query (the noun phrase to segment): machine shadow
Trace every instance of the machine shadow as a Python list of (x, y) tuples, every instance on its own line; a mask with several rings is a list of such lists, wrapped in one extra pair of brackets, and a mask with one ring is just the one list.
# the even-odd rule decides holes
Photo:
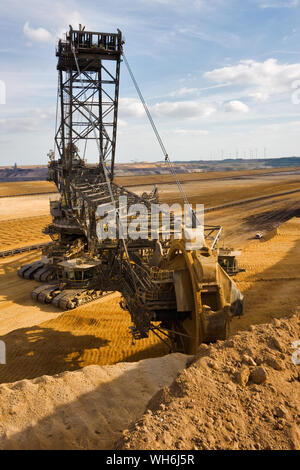
[[(111, 328), (107, 318), (97, 318), (97, 312), (85, 311), (76, 309), (71, 311), (67, 311), (57, 318), (26, 328), (16, 329), (0, 337), (6, 346), (6, 365), (0, 365), (0, 383), (13, 382), (24, 379), (30, 379), (45, 375), (52, 375), (67, 371), (73, 371), (88, 365), (104, 365), (122, 362), (137, 362), (143, 359), (152, 358), (167, 355), (170, 351), (164, 343), (158, 341), (153, 344), (147, 339), (142, 340), (131, 347), (131, 338), (125, 327), (130, 324), (129, 313), (126, 319), (126, 312), (122, 312), (125, 324), (121, 329), (119, 338), (111, 337), (105, 333), (105, 328)], [(119, 318), (115, 327), (118, 328)]]
[(0, 337), (1, 340), (5, 342), (6, 348), (6, 365), (0, 365), (0, 383), (14, 382), (19, 380), (36, 378), (42, 375), (54, 375), (66, 371), (70, 371), (78, 369), (82, 367), (80, 359), (85, 351), (95, 349), (101, 348), (109, 344), (108, 340), (98, 338), (92, 335), (74, 335), (70, 332), (64, 331), (59, 331), (37, 325), (30, 328), (24, 328), (13, 331)]
[(300, 217), (300, 207), (288, 209), (286, 208), (274, 210), (269, 210), (248, 216), (243, 219), (243, 223), (246, 227), (251, 229), (253, 231), (262, 229), (268, 231), (272, 230), (287, 221), (294, 217)]

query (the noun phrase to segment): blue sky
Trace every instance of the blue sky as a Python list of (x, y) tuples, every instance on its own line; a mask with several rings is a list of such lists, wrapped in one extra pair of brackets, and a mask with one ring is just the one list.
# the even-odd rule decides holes
[[(292, 97), (300, 98), (297, 89), (300, 85), (300, 0), (112, 0), (108, 2), (92, 0), (82, 1), (32, 0), (0, 2), (0, 80), (6, 84), (6, 104), (0, 104), (0, 164), (46, 164), (48, 150), (53, 147), (57, 81), (55, 43), (71, 23), (76, 28), (80, 22), (89, 30), (114, 31), (120, 27), (125, 37), (125, 52), (173, 161), (233, 157), (266, 156), (272, 157), (300, 155), (300, 104), (292, 103)], [(124, 66), (121, 71), (120, 112), (117, 151), (117, 161), (159, 161), (162, 156)], [(91, 153), (89, 160), (95, 159)]]

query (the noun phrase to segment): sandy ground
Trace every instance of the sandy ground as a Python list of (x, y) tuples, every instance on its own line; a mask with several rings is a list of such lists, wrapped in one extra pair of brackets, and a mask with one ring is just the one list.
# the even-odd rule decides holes
[[(38, 283), (21, 279), (15, 275), (18, 267), (39, 258), (39, 253), (32, 252), (0, 260), (0, 335), (7, 341), (10, 367), (1, 367), (0, 372), (0, 382), (11, 382), (28, 377), (33, 378), (45, 374), (53, 374), (93, 364), (103, 365), (116, 363), (122, 361), (135, 361), (150, 357), (156, 357), (165, 354), (168, 349), (153, 336), (132, 345), (129, 333), (130, 317), (118, 307), (120, 298), (117, 293), (111, 298), (98, 301), (70, 312), (62, 313), (51, 305), (44, 305), (33, 302), (30, 297), (30, 292)], [(300, 292), (298, 286), (297, 270), (300, 263), (299, 242), (299, 219), (289, 222), (270, 240), (257, 241), (252, 239), (257, 230), (262, 230), (266, 233), (299, 210), (298, 194), (249, 204), (242, 208), (238, 206), (208, 214), (207, 222), (216, 224), (222, 222), (224, 226), (226, 244), (245, 248), (239, 261), (241, 266), (246, 268), (246, 273), (242, 273), (237, 276), (238, 285), (245, 295), (245, 315), (240, 319), (235, 319), (232, 325), (232, 333), (247, 327), (252, 323), (263, 322), (272, 318), (282, 316), (300, 304)], [(5, 240), (4, 231), (6, 229), (6, 239), (5, 248), (46, 241), (40, 234), (42, 227), (51, 220), (48, 215), (29, 218), (15, 219), (0, 223), (0, 240)], [(273, 271), (277, 280), (268, 280)]]
[[(269, 230), (291, 217), (296, 211), (300, 211), (300, 202), (299, 193), (294, 194), (225, 209), (212, 213), (205, 214), (205, 224), (223, 225), (224, 229), (224, 239), (226, 236), (226, 243), (238, 244), (243, 247), (257, 230)], [(49, 199), (57, 198), (56, 194), (18, 197), (0, 198), (0, 250), (10, 249), (14, 246), (21, 246), (50, 240), (48, 236), (41, 234), (41, 230), (50, 222), (49, 209)], [(300, 175), (296, 174), (289, 175), (273, 174), (262, 177), (245, 176), (241, 179), (237, 178), (233, 180), (223, 179), (217, 181), (201, 181), (185, 183), (184, 188), (191, 203), (203, 203), (208, 207), (216, 206), (227, 202), (245, 199), (253, 197), (287, 191), (300, 188)], [(163, 185), (159, 185), (159, 195), (162, 203), (182, 202), (176, 185)], [(150, 190), (153, 186), (130, 188), (140, 194), (146, 190)]]
[(13, 382), (20, 379), (37, 377), (44, 374), (51, 375), (65, 371), (71, 371), (92, 364), (112, 364), (122, 361), (128, 361), (132, 362), (151, 357), (157, 357), (168, 353), (167, 347), (159, 341), (155, 335), (151, 334), (149, 338), (133, 343), (128, 329), (131, 324), (130, 315), (122, 310), (119, 305), (120, 295), (116, 293), (71, 311), (62, 312), (51, 305), (46, 305), (33, 302), (30, 296), (31, 290), (38, 284), (34, 281), (27, 281), (16, 276), (16, 269), (25, 262), (35, 259), (39, 254), (19, 255), (2, 260), (0, 267), (0, 339), (5, 341), (7, 348), (7, 365), (0, 365), (0, 382)]
[(9, 220), (13, 219), (26, 218), (29, 216), (32, 218), (37, 216), (46, 215), (50, 213), (49, 208), (49, 201), (57, 199), (60, 196), (53, 194), (46, 194), (44, 195), (25, 196), (11, 197), (6, 197), (0, 198), (0, 220)]
[[(258, 175), (252, 172), (244, 173), (246, 172), (235, 172), (235, 177), (232, 179), (228, 178), (231, 173), (222, 173), (220, 177), (214, 176), (218, 174), (213, 173), (202, 175), (190, 175), (195, 177), (197, 181), (184, 181), (189, 175), (178, 175), (183, 185), (183, 187), (191, 203), (200, 203), (210, 207), (229, 202), (296, 189), (300, 189), (300, 170), (293, 172), (288, 172), (270, 173)], [(49, 200), (58, 197), (54, 194), (46, 194), (44, 195), (26, 196), (18, 197), (0, 198), (0, 219), (24, 217), (24, 214), (33, 216), (45, 214), (49, 214)], [(177, 202), (181, 203), (182, 199), (177, 186), (172, 178), (171, 183), (165, 184), (163, 177), (161, 183), (158, 175), (155, 179), (158, 185), (159, 195), (160, 202)], [(53, 183), (43, 182), (32, 182), (39, 183), (41, 187), (33, 188), (28, 187), (28, 182), (20, 183), (0, 183), (0, 195), (22, 194), (26, 194), (26, 191), (34, 192), (43, 187), (45, 191)], [(145, 191), (150, 192), (153, 188), (153, 184), (141, 185), (142, 177), (134, 178), (134, 182), (139, 181), (138, 185), (130, 187), (131, 191), (141, 194)], [(119, 184), (126, 183), (127, 179), (120, 178)], [(209, 180), (201, 179), (205, 176), (210, 178)], [(6, 185), (14, 185), (8, 190)], [(152, 177), (145, 177), (147, 181)]]
[(51, 238), (47, 235), (43, 234), (42, 231), (46, 225), (47, 225), (51, 222), (51, 218), (47, 215), (42, 216), (14, 219), (0, 221), (0, 251), (3, 251), (19, 247), (27, 246), (39, 243), (51, 242)]
[(22, 194), (45, 193), (55, 191), (56, 187), (54, 183), (46, 181), (22, 181), (20, 182), (5, 182), (7, 183), (1, 182), (0, 185), (0, 196), (8, 196)]
[[(195, 203), (204, 204), (206, 208), (235, 201), (264, 195), (273, 194), (300, 188), (300, 174), (296, 172), (295, 174), (286, 175), (284, 174), (273, 174), (257, 177), (254, 175), (246, 175), (239, 178), (231, 179), (227, 178), (212, 180), (186, 181), (182, 180), (183, 175), (179, 175), (179, 178), (182, 183), (183, 188), (189, 199), (189, 203)], [(171, 184), (158, 183), (158, 188), (159, 198), (161, 202), (182, 202), (182, 197), (175, 182)], [(130, 188), (131, 191), (141, 194), (145, 191), (149, 192), (153, 189), (153, 185), (148, 185), (142, 186), (138, 185)]]
[(243, 248), (251, 242), (258, 231), (266, 234), (286, 221), (295, 216), (300, 216), (300, 194), (296, 193), (291, 195), (260, 201), (250, 203), (243, 206), (237, 206), (216, 211), (205, 215), (205, 224), (210, 225), (222, 225), (223, 231), (219, 246), (231, 246), (237, 248)]
[(51, 218), (49, 208), (49, 204), (50, 200), (57, 199), (58, 195), (51, 195), (47, 194), (45, 195), (25, 196), (0, 198), (0, 251), (4, 251), (10, 249), (40, 243), (51, 241), (50, 237), (42, 233), (43, 228), (51, 222)]
[[(125, 361), (135, 361), (150, 357), (162, 356), (168, 352), (166, 346), (160, 343), (153, 335), (132, 345), (129, 333), (130, 316), (119, 308), (119, 294), (86, 305), (72, 311), (61, 313), (52, 306), (34, 303), (30, 298), (30, 291), (37, 283), (17, 278), (14, 270), (25, 261), (23, 257), (30, 256), (25, 254), (6, 259), (0, 273), (0, 313), (0, 337), (7, 343), (8, 365), (0, 368), (0, 382), (11, 382), (26, 378), (33, 378), (45, 374), (51, 375), (65, 371), (70, 371), (92, 364), (104, 365)], [(245, 297), (245, 313), (243, 317), (234, 319), (232, 323), (232, 334), (254, 323), (262, 323), (276, 317), (281, 317), (294, 310), (300, 303), (299, 276), (300, 252), (299, 238), (300, 230), (300, 218), (294, 218), (282, 225), (274, 236), (260, 241), (252, 240), (242, 254), (240, 263), (247, 271), (238, 275), (236, 280)]]
[[(124, 390), (129, 389), (125, 368), (132, 374), (138, 365), (132, 365), (136, 361), (163, 356), (168, 352), (165, 346), (152, 336), (133, 345), (129, 334), (130, 316), (119, 307), (119, 293), (71, 311), (63, 313), (50, 306), (33, 303), (29, 294), (37, 283), (20, 279), (16, 276), (17, 267), (39, 258), (39, 252), (26, 253), (0, 260), (0, 337), (7, 345), (7, 366), (0, 365), (0, 408), (3, 402), (0, 432), (0, 445), (4, 448), (55, 448), (60, 441), (62, 448), (79, 448), (109, 446), (113, 438), (134, 419), (141, 415), (153, 390), (146, 392), (144, 405), (138, 409), (139, 389), (132, 388), (133, 397), (137, 392), (136, 415), (133, 406), (125, 421), (118, 421), (117, 417), (108, 422), (103, 409), (117, 407), (117, 390), (122, 387), (116, 378), (116, 391), (109, 388), (107, 374), (124, 374)], [(221, 210), (207, 215), (206, 223), (223, 224), (226, 237), (226, 245), (231, 244), (245, 248), (239, 262), (247, 271), (238, 275), (236, 281), (245, 295), (245, 315), (240, 319), (235, 319), (232, 325), (232, 333), (247, 329), (250, 325), (282, 317), (295, 310), (300, 303), (299, 275), (300, 253), (300, 219), (295, 217), (280, 227), (277, 232), (270, 232), (274, 228), (299, 213), (299, 194), (274, 199)], [(12, 219), (0, 222), (0, 249), (45, 241), (39, 232), (50, 220), (45, 204), (46, 199), (38, 197), (36, 201), (36, 210), (46, 211), (37, 216), (24, 218), (21, 211)], [(103, 419), (112, 432), (108, 437), (99, 433), (98, 424)], [(239, 191), (233, 193), (240, 199), (244, 199), (248, 189), (238, 181)], [(107, 404), (105, 396), (96, 394), (103, 391), (102, 381), (114, 398)], [(266, 236), (260, 241), (252, 240), (256, 230), (262, 230)], [(281, 182), (275, 190), (271, 185), (267, 191), (277, 192), (278, 187), (290, 190), (290, 184)], [(99, 403), (100, 421), (95, 421), (95, 403)], [(85, 378), (87, 374), (98, 389), (91, 389)], [(223, 200), (221, 188), (215, 199), (216, 206)], [(199, 186), (191, 186), (189, 194), (199, 194)], [(11, 198), (20, 200), (20, 206), (28, 204), (27, 197)], [(43, 407), (35, 399), (44, 392)], [(23, 415), (20, 411), (23, 397), (27, 397)], [(58, 378), (48, 377), (36, 378), (45, 375), (61, 374)], [(75, 391), (73, 396), (68, 387), (69, 379)], [(17, 406), (7, 412), (7, 402)], [(259, 180), (256, 189), (265, 193)], [(105, 366), (127, 361), (127, 365)], [(214, 187), (210, 186), (206, 188), (208, 195)], [(293, 447), (285, 441), (283, 448)], [(292, 185), (299, 184), (292, 178)], [(154, 374), (151, 380), (157, 383)], [(64, 414), (64, 403), (68, 411)], [(161, 439), (158, 445), (165, 445)], [(173, 198), (171, 190), (168, 197)]]
[[(289, 175), (300, 174), (300, 167), (294, 167), (292, 168), (276, 168), (253, 170), (244, 170), (220, 172), (219, 171), (209, 172), (181, 174), (175, 170), (182, 182), (193, 181), (197, 181), (201, 182), (214, 180), (215, 181), (229, 180), (232, 181), (251, 177), (254, 178), (263, 178), (274, 175)], [(174, 177), (169, 168), (169, 174), (145, 175), (117, 176), (115, 181), (119, 184), (125, 186), (134, 187), (138, 184), (145, 185), (162, 184), (169, 183), (174, 181)]]
[(0, 266), (0, 336), (4, 335), (12, 331), (21, 328), (27, 328), (43, 321), (60, 316), (62, 312), (49, 305), (41, 305), (32, 301), (30, 295), (31, 292), (37, 283), (34, 281), (26, 281), (17, 276), (17, 269), (24, 264), (27, 264), (40, 258), (41, 252), (37, 252), (25, 253), (14, 256), (1, 259)]
[(235, 279), (245, 298), (244, 304), (245, 314), (241, 319), (235, 319), (232, 324), (232, 332), (247, 328), (251, 324), (263, 323), (277, 317), (281, 317), (288, 313), (295, 311), (300, 304), (300, 218), (293, 218), (259, 240), (252, 240), (244, 249), (240, 258), (240, 263), (247, 271), (238, 274)]
[[(182, 181), (188, 181), (193, 180), (202, 182), (209, 180), (234, 180), (247, 177), (260, 178), (264, 178), (270, 175), (291, 175), (300, 174), (300, 170), (299, 166), (294, 168), (279, 168), (255, 170), (245, 170), (225, 172), (212, 172), (181, 174), (179, 176)], [(21, 195), (37, 193), (46, 193), (56, 191), (56, 187), (53, 182), (43, 181), (20, 181), (18, 182), (0, 182), (0, 196), (4, 196)], [(131, 187), (136, 186), (137, 179), (141, 185), (147, 184), (151, 185), (159, 183), (164, 183), (173, 182), (174, 178), (170, 173), (165, 175), (153, 175), (116, 177), (116, 182), (121, 185), (125, 186), (127, 185)]]
[(115, 440), (121, 436), (122, 430), (143, 413), (148, 402), (161, 388), (171, 384), (178, 372), (186, 366), (187, 356), (176, 354), (156, 359), (148, 359), (135, 363), (121, 363), (115, 366), (90, 366), (76, 372), (66, 372), (55, 377), (44, 376), (34, 380), (23, 380), (14, 384), (0, 385), (0, 449), (26, 450), (33, 449), (111, 449)]
[(300, 315), (296, 314), (291, 318), (284, 320), (276, 320), (269, 324), (251, 327), (251, 331), (240, 333), (229, 340), (208, 346), (202, 345), (192, 364), (180, 373), (171, 386), (163, 389), (151, 401), (143, 417), (134, 425), (123, 431), (123, 437), (116, 447), (123, 449), (139, 449), (162, 450), (183, 449), (206, 450), (210, 449), (245, 450), (300, 450), (300, 380), (299, 365), (294, 364), (292, 360), (293, 348), (292, 343), (299, 338), (300, 326)]

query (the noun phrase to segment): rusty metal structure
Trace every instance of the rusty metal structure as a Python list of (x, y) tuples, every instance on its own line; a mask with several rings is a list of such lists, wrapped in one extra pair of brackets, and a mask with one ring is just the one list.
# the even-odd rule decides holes
[[(198, 250), (187, 250), (185, 240), (174, 239), (175, 217), (171, 218), (170, 237), (165, 239), (165, 226), (158, 224), (155, 237), (145, 237), (143, 231), (150, 233), (151, 206), (159, 201), (156, 188), (149, 194), (144, 193), (141, 197), (114, 183), (114, 168), (116, 145), (120, 66), (123, 53), (122, 32), (112, 33), (90, 32), (80, 26), (77, 31), (71, 27), (64, 40), (59, 41), (57, 49), (59, 82), (57, 127), (55, 136), (57, 159), (54, 153), (50, 154), (49, 171), (49, 180), (55, 182), (61, 197), (49, 203), (53, 222), (43, 230), (52, 237), (52, 242), (43, 249), (42, 260), (20, 268), (19, 275), (25, 278), (44, 282), (33, 290), (32, 297), (38, 301), (53, 304), (62, 309), (71, 309), (96, 299), (108, 292), (119, 291), (122, 295), (121, 307), (130, 313), (133, 324), (131, 331), (134, 339), (147, 337), (150, 330), (168, 344), (171, 350), (194, 354), (200, 342), (208, 342), (226, 338), (231, 318), (242, 313), (242, 296), (232, 279), (218, 261), (219, 251), (217, 245), (222, 227), (205, 227), (203, 245)], [(124, 212), (120, 201), (125, 201), (130, 205), (141, 204), (149, 210), (144, 218), (139, 218), (140, 236), (135, 239), (125, 239), (123, 229), (135, 218)], [(100, 219), (98, 208), (110, 204), (116, 217), (116, 231), (104, 238), (99, 236), (97, 223)], [(85, 160), (86, 152), (96, 152), (99, 158), (97, 165), (88, 165)]]

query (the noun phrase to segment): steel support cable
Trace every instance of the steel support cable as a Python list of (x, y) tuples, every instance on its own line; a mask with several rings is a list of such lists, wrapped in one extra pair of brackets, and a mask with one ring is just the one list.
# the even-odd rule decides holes
[[(88, 139), (85, 139), (84, 151), (83, 155), (83, 159), (85, 160), (87, 145)], [(92, 108), (94, 100), (94, 93), (92, 96), (91, 111), (92, 109)]]
[(54, 158), (55, 160), (56, 150), (56, 145), (57, 129), (58, 115), (59, 97), (59, 76), (58, 79), (57, 92), (56, 109), (55, 125), (54, 142)]
[[(121, 231), (121, 237), (124, 250), (126, 256), (126, 260), (129, 267), (134, 286), (136, 290), (136, 285), (135, 276), (136, 274), (132, 268), (128, 251), (124, 236), (123, 224), (122, 224), (120, 216), (119, 211), (116, 204), (113, 193), (110, 180), (108, 173), (101, 150), (99, 141), (98, 141), (96, 129), (94, 122), (92, 118), (92, 114), (89, 106), (88, 111), (90, 116), (89, 119), (93, 129), (99, 153), (100, 161), (102, 165), (106, 182), (111, 200), (116, 214), (117, 220), (119, 223), (119, 227)], [(84, 89), (79, 66), (74, 45), (71, 42), (71, 47), (75, 62), (82, 88)], [(86, 101), (86, 93), (84, 90), (85, 99)]]

